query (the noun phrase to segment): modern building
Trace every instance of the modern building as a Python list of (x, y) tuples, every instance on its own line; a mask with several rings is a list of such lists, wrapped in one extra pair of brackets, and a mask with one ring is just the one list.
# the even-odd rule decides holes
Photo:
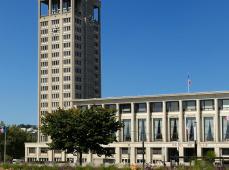
[[(38, 0), (38, 14), (39, 18), (38, 27), (38, 54), (39, 58), (38, 65), (39, 70), (38, 79), (38, 106), (39, 120), (42, 115), (48, 112), (52, 112), (59, 108), (72, 108), (72, 101), (76, 99), (99, 98), (101, 97), (101, 70), (100, 25), (100, 10), (101, 4), (100, 0)], [(48, 138), (40, 134), (38, 142), (47, 142)], [(40, 120), (38, 124), (40, 125)]]
[[(68, 109), (73, 107), (72, 101), (76, 99), (98, 98), (101, 97), (101, 61), (100, 14), (101, 3), (100, 0), (38, 0), (38, 80), (38, 125), (40, 126), (41, 117), (48, 112), (50, 113), (60, 108)], [(45, 143), (50, 139), (38, 132), (38, 139), (37, 143)]]
[[(197, 156), (204, 156), (209, 151), (215, 151), (216, 156), (229, 157), (229, 91), (224, 92), (189, 93), (185, 94), (176, 94), (152, 96), (126, 97), (105, 98), (95, 99), (87, 99), (73, 100), (73, 106), (77, 108), (103, 107), (108, 108), (115, 108), (117, 111), (117, 119), (124, 122), (124, 127), (117, 134), (117, 138), (118, 142), (110, 144), (108, 148), (114, 153), (112, 157), (99, 157), (91, 153), (85, 154), (83, 156), (84, 163), (93, 163), (97, 165), (103, 163), (127, 164), (130, 163), (141, 163), (143, 158), (142, 140), (145, 144), (145, 157), (146, 163), (155, 163), (159, 161), (164, 161), (169, 165), (170, 158), (178, 152), (180, 156), (191, 156), (195, 155), (195, 141), (197, 145)], [(77, 162), (77, 156), (71, 155), (65, 155), (65, 153), (60, 151), (50, 151), (45, 143), (28, 143), (26, 146), (26, 154), (25, 158), (27, 162), (36, 161), (64, 161)], [(185, 162), (187, 159), (180, 159), (180, 162)]]

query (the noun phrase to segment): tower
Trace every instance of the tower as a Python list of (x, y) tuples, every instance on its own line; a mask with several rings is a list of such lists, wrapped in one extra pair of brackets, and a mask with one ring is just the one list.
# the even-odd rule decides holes
[[(38, 49), (39, 63), (38, 67), (39, 71), (38, 76), (38, 102), (39, 124), (40, 126), (40, 119), (42, 115), (48, 112), (52, 112), (59, 108), (69, 109), (73, 106), (71, 102), (75, 99), (100, 98), (101, 96), (101, 63), (100, 30), (100, 10), (101, 4), (100, 0), (38, 0), (38, 31)], [(43, 142), (48, 140), (41, 137), (38, 141)]]

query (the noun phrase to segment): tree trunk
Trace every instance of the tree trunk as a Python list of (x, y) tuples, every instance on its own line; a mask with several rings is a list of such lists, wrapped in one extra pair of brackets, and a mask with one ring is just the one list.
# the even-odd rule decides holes
[(82, 151), (80, 151), (79, 154), (79, 161), (81, 167), (82, 165)]

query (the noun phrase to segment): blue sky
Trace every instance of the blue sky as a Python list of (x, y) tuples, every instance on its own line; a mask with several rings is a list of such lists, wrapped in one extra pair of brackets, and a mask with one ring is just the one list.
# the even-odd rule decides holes
[[(228, 67), (229, 59), (229, 0), (223, 0), (128, 0), (102, 0), (102, 93), (103, 97), (114, 96), (123, 96), (144, 95), (187, 92), (187, 75), (190, 73), (192, 81), (192, 92), (204, 91), (229, 90), (229, 71)], [(8, 1), (2, 1), (0, 7), (0, 19), (1, 23), (0, 32), (0, 75), (1, 79), (0, 88), (0, 119), (8, 123), (24, 123), (37, 124), (37, 0), (19, 1), (13, 0), (9, 3)]]

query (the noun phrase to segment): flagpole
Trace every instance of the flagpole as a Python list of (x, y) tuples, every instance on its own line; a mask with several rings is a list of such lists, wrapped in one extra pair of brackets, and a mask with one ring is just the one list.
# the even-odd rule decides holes
[(5, 140), (4, 143), (4, 164), (6, 161), (6, 127), (4, 127)]

